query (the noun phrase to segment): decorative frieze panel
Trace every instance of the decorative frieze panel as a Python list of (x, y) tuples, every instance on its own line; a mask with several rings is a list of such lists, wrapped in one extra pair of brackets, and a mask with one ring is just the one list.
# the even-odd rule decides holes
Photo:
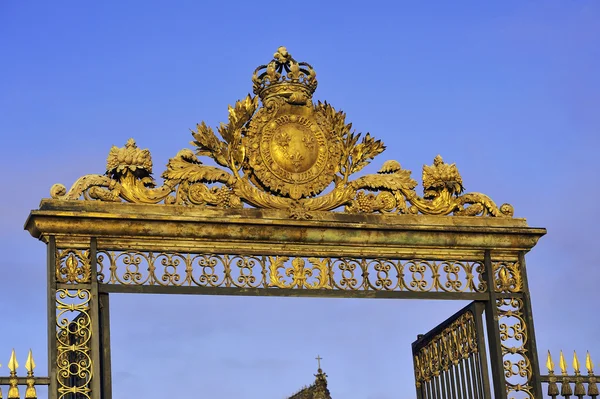
[(369, 259), (320, 257), (264, 256), (217, 254), (201, 254), (165, 252), (112, 251), (98, 250), (98, 281), (104, 284), (133, 285), (259, 288), (271, 289), (284, 288), (356, 291), (397, 291), (420, 292), (471, 293), (485, 292), (487, 287), (482, 277), (483, 263), (478, 261)]

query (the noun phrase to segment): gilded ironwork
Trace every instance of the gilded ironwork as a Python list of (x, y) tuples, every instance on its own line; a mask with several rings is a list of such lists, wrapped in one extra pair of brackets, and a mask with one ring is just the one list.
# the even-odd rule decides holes
[[(422, 195), (417, 193), (417, 180), (395, 160), (383, 161), (377, 173), (363, 175), (364, 168), (385, 150), (385, 145), (370, 134), (355, 133), (343, 112), (324, 102), (312, 102), (317, 83), (313, 66), (296, 60), (281, 46), (270, 62), (257, 68), (252, 77), (253, 93), (229, 107), (228, 121), (213, 129), (201, 121), (192, 132), (192, 145), (169, 159), (160, 182), (154, 181), (152, 155), (130, 138), (123, 147), (111, 147), (104, 175), (85, 175), (69, 188), (54, 184), (50, 195), (30, 217), (26, 225), (31, 234), (49, 244), (49, 291), (57, 294), (50, 305), (50, 397), (54, 399), (111, 397), (110, 370), (108, 295), (113, 292), (267, 295), (341, 297), (469, 299), (485, 302), (495, 395), (498, 399), (541, 396), (523, 256), (546, 231), (528, 227), (525, 219), (513, 219), (513, 207), (507, 204), (498, 207), (487, 195), (465, 192), (464, 183), (456, 165), (445, 163), (440, 155), (422, 169)], [(426, 397), (491, 397), (481, 317), (484, 305), (478, 301), (417, 342), (424, 345), (414, 354), (416, 379)], [(32, 399), (35, 394), (29, 380), (20, 379)], [(444, 217), (449, 216), (488, 216), (492, 218)]]
[(91, 353), (92, 330), (90, 312), (91, 291), (87, 289), (78, 289), (74, 290), (64, 289), (58, 289), (56, 297), (57, 321), (57, 374), (59, 399), (68, 398), (74, 393), (77, 397), (91, 399), (92, 362)]
[(520, 298), (505, 298), (496, 300), (496, 305), (498, 309), (499, 321), (498, 319), (503, 360), (505, 382), (509, 398), (524, 397), (535, 399), (534, 387), (532, 385), (533, 371), (530, 357), (534, 355), (527, 348), (528, 340), (530, 339), (528, 329), (524, 317), (524, 301)]
[(360, 290), (371, 291), (448, 292), (486, 292), (487, 286), (482, 279), (483, 263), (475, 261), (449, 261), (342, 258), (309, 258), (282, 256), (263, 256), (216, 254), (204, 254), (126, 251), (122, 252), (98, 250), (98, 281), (105, 284), (134, 285), (187, 286), (253, 288), (290, 288), (356, 291)]
[[(281, 288), (296, 288), (319, 289), (331, 289), (329, 282), (329, 269), (327, 259), (309, 258), (308, 261), (311, 267), (306, 267), (306, 261), (302, 258), (294, 258), (292, 261), (292, 266), (286, 268), (285, 264), (289, 261), (289, 257), (269, 257), (270, 286)], [(287, 277), (291, 277), (292, 281), (286, 283), (280, 274), (278, 269), (284, 269), (284, 273)], [(311, 284), (306, 281), (316, 273), (316, 281)]]
[(456, 320), (438, 334), (425, 346), (421, 348), (414, 359), (416, 383), (417, 387), (446, 371), (453, 365), (457, 365), (462, 359), (468, 359), (470, 355), (478, 353), (478, 349), (474, 317), (473, 313), (469, 311), (464, 313)]
[(27, 386), (25, 394), (25, 399), (37, 399), (37, 394), (35, 385), (34, 370), (36, 366), (32, 355), (32, 351), (30, 349), (26, 362), (25, 367), (27, 371), (27, 381), (26, 379)]
[(83, 283), (90, 282), (91, 276), (91, 268), (90, 264), (89, 251), (83, 250), (63, 249), (65, 250), (58, 249), (56, 259), (56, 278), (57, 282), (66, 283)]
[[(112, 147), (107, 160), (106, 175), (87, 175), (78, 179), (67, 193), (66, 186), (58, 184), (51, 188), (51, 198), (66, 200), (124, 201), (133, 203), (211, 206), (221, 208), (241, 208), (244, 203), (252, 207), (287, 210), (290, 217), (301, 219), (312, 218), (314, 211), (329, 211), (342, 208), (349, 213), (419, 213), (433, 215), (465, 215), (513, 216), (513, 208), (508, 203), (499, 207), (486, 195), (479, 193), (463, 194), (463, 182), (456, 166), (446, 164), (438, 154), (431, 166), (423, 166), (424, 197), (420, 197), (415, 190), (417, 183), (396, 160), (385, 161), (378, 173), (351, 179), (386, 147), (368, 133), (364, 136), (353, 131), (344, 114), (327, 103), (312, 103), (312, 95), (317, 86), (315, 71), (309, 64), (297, 61), (281, 46), (270, 63), (258, 67), (253, 76), (254, 96), (248, 96), (229, 108), (229, 121), (217, 127), (220, 138), (202, 121), (193, 132), (195, 151), (184, 149), (169, 161), (163, 174), (164, 184), (158, 187), (152, 176), (152, 162), (150, 152), (139, 148), (131, 138), (123, 148)], [(205, 165), (199, 156), (209, 156), (219, 166)]]
[(468, 398), (475, 397), (486, 398), (490, 396), (490, 390), (485, 351), (485, 340), (483, 336), (482, 320), (483, 304), (473, 302), (439, 325), (424, 335), (419, 335), (412, 345), (415, 379), (418, 399), (447, 398)]
[(14, 348), (13, 349), (8, 363), (8, 367), (10, 372), (9, 388), (7, 396), (8, 399), (20, 399), (20, 395), (18, 386), (17, 371), (19, 365), (17, 361)]
[(551, 398), (562, 397), (568, 398), (573, 395), (577, 397), (581, 398), (587, 395), (592, 398), (594, 398), (600, 395), (597, 384), (597, 379), (593, 371), (593, 363), (589, 351), (586, 355), (586, 363), (587, 375), (581, 374), (579, 358), (574, 350), (572, 364), (573, 374), (569, 374), (567, 364), (562, 351), (560, 351), (559, 364), (561, 376), (556, 376), (554, 372), (554, 363), (551, 356), (550, 351), (548, 351), (546, 366), (548, 370), (548, 375), (541, 375), (541, 380), (548, 384), (547, 393)]
[(495, 291), (501, 293), (517, 293), (522, 292), (523, 284), (520, 264), (517, 262), (494, 262), (493, 266), (495, 286)]

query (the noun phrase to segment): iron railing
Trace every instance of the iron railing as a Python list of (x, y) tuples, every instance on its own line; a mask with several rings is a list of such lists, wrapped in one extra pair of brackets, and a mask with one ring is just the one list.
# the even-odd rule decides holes
[(595, 398), (599, 396), (599, 392), (597, 384), (597, 378), (594, 373), (593, 368), (593, 363), (589, 351), (586, 355), (585, 366), (587, 370), (587, 375), (583, 375), (580, 370), (580, 363), (576, 352), (573, 353), (573, 359), (572, 363), (573, 373), (570, 374), (562, 351), (560, 351), (559, 360), (560, 375), (555, 375), (554, 370), (555, 366), (549, 351), (548, 352), (546, 366), (548, 370), (548, 375), (541, 375), (541, 380), (544, 385), (547, 385), (547, 395), (553, 398), (568, 398), (572, 397), (582, 398), (586, 397)]
[(491, 399), (489, 374), (488, 372), (482, 316), (484, 307), (482, 303), (473, 302), (439, 325), (426, 334), (419, 336), (412, 346), (417, 394), (417, 399)]

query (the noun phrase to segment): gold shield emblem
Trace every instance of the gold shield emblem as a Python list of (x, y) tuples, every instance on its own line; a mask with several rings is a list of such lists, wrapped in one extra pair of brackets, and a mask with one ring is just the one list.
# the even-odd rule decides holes
[(339, 141), (331, 133), (327, 134), (320, 126), (313, 114), (312, 106), (295, 109), (286, 104), (282, 106), (272, 118), (261, 123), (253, 124), (249, 132), (249, 155), (250, 165), (257, 180), (264, 186), (271, 190), (295, 199), (311, 196), (320, 193), (332, 182), (339, 165), (340, 151)]

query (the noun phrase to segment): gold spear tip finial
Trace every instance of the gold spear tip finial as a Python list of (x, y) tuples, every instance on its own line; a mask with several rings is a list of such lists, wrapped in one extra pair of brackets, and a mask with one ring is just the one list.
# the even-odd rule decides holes
[(590, 355), (589, 351), (587, 351), (586, 358), (586, 367), (588, 374), (593, 374), (593, 362)]
[(550, 351), (548, 350), (547, 360), (546, 362), (546, 366), (549, 372), (553, 373), (554, 372), (554, 368), (555, 366), (552, 359)]
[(14, 373), (17, 369), (19, 366), (19, 365), (16, 359), (16, 356), (14, 348), (13, 347), (11, 354), (8, 365), (9, 370)]
[(28, 372), (33, 373), (34, 368), (35, 370), (36, 365), (33, 359), (32, 352), (32, 351), (30, 348), (26, 362), (25, 367)]
[(567, 374), (567, 366), (563, 353), (562, 349), (560, 352), (559, 365), (563, 374)]
[(573, 363), (572, 363), (575, 373), (578, 374), (580, 373), (580, 365), (578, 357), (576, 353), (576, 351), (574, 351), (573, 358)]

